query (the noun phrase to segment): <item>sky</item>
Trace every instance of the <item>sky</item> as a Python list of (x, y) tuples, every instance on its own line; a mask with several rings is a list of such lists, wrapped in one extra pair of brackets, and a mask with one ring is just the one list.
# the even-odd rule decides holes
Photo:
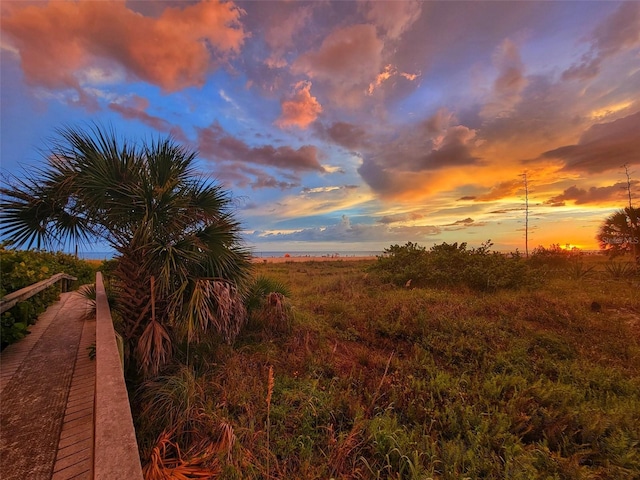
[(246, 243), (256, 251), (375, 251), (411, 241), (427, 247), (444, 242), (466, 242), (473, 247), (491, 239), (496, 250), (509, 251), (559, 244), (597, 250), (596, 232), (604, 217), (629, 204), (628, 178), (635, 207), (640, 203), (640, 2), (578, 1), (420, 2), (408, 1), (62, 1), (40, 2), (3, 0), (0, 6), (0, 169), (3, 176), (19, 174), (46, 161), (47, 146), (60, 126), (87, 127), (93, 122), (114, 128), (119, 136), (136, 141), (168, 137), (198, 152), (198, 169), (229, 191)]

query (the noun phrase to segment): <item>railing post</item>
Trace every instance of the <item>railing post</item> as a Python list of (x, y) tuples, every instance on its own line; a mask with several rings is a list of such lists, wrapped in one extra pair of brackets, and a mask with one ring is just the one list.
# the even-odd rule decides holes
[(96, 375), (94, 439), (94, 480), (139, 480), (143, 478), (138, 449), (125, 382), (109, 307), (100, 271), (96, 275)]

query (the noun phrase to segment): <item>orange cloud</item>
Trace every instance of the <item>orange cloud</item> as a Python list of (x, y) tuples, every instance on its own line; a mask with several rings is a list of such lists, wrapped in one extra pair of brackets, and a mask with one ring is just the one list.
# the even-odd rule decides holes
[(565, 161), (564, 170), (597, 173), (618, 168), (624, 164), (635, 164), (639, 163), (640, 149), (640, 111), (633, 114), (608, 123), (594, 124), (582, 134), (577, 144), (565, 146), (543, 153), (543, 158), (556, 158)]
[[(574, 205), (593, 204), (619, 204), (628, 185), (622, 182), (619, 182), (613, 185), (601, 187), (580, 188), (574, 185), (564, 190), (562, 194), (555, 196), (547, 201), (546, 204), (554, 206), (565, 206), (565, 201), (572, 201)], [(632, 188), (637, 186), (640, 182), (631, 182)]]
[(281, 103), (282, 113), (276, 124), (281, 127), (294, 126), (304, 129), (317, 118), (322, 111), (322, 107), (316, 98), (310, 94), (311, 82), (301, 81), (296, 84), (294, 95)]
[(246, 36), (239, 19), (244, 12), (231, 2), (206, 1), (180, 8), (167, 8), (156, 18), (146, 17), (129, 9), (124, 1), (96, 2), (91, 1), (69, 2), (57, 2), (23, 6), (16, 2), (4, 10), (1, 22), (3, 32), (9, 40), (10, 46), (19, 52), (25, 76), (30, 83), (50, 88), (80, 88), (81, 71), (93, 67), (117, 66), (124, 69), (130, 77), (160, 86), (164, 91), (175, 91), (186, 87), (203, 85), (207, 74), (219, 63), (239, 52)]
[(520, 195), (524, 190), (522, 179), (514, 179), (501, 182), (493, 187), (488, 193), (482, 195), (476, 196), (475, 200), (485, 202), (499, 200), (505, 198), (514, 197)]
[(404, 72), (399, 72), (395, 66), (389, 64), (385, 66), (383, 71), (377, 75), (375, 81), (370, 83), (367, 92), (369, 95), (373, 95), (374, 91), (380, 87), (384, 83), (393, 77), (399, 75), (409, 81), (413, 81), (420, 76), (417, 74), (411, 74)]

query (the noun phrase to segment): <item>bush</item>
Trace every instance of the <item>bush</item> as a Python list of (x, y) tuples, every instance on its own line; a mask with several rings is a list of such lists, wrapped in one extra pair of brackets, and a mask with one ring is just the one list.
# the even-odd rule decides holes
[(581, 256), (580, 250), (574, 247), (573, 249), (569, 250), (561, 248), (559, 244), (553, 244), (546, 248), (541, 245), (533, 250), (529, 261), (532, 265), (537, 267), (542, 266), (546, 266), (554, 268), (563, 268), (568, 267), (573, 260)]
[(419, 245), (409, 242), (404, 246), (394, 245), (387, 249), (371, 269), (376, 272), (385, 280), (396, 285), (444, 287), (451, 286), (466, 286), (475, 290), (490, 291), (501, 289), (518, 288), (535, 282), (535, 277), (518, 254), (507, 256), (490, 250), (492, 243), (488, 241), (477, 248), (468, 249), (466, 243), (459, 243), (434, 245), (429, 251)]
[[(93, 282), (94, 270), (87, 262), (77, 259), (73, 256), (59, 252), (53, 253), (40, 251), (18, 250), (8, 248), (4, 245), (0, 245), (0, 262), (2, 266), (2, 276), (0, 280), (0, 297), (48, 278), (57, 273), (66, 273), (76, 277), (75, 286)], [(60, 284), (58, 283), (15, 306), (2, 314), (0, 336), (1, 349), (6, 346), (24, 337), (28, 332), (27, 327), (35, 323), (37, 316), (58, 299), (60, 292)]]

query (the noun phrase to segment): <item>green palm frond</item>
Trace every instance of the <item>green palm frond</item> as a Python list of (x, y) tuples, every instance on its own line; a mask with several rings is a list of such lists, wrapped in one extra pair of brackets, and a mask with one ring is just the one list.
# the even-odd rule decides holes
[[(44, 168), (27, 173), (25, 180), (15, 180), (0, 190), (2, 232), (17, 245), (52, 246), (58, 242), (103, 240), (119, 253), (119, 265), (114, 272), (114, 287), (119, 293), (123, 335), (143, 372), (157, 372), (171, 357), (174, 334), (193, 342), (212, 329), (231, 342), (247, 318), (241, 300), (250, 276), (250, 251), (242, 245), (240, 224), (232, 217), (230, 196), (216, 183), (198, 173), (195, 164), (196, 154), (167, 138), (140, 144), (118, 137), (114, 130), (93, 125), (88, 130), (65, 128), (58, 131)], [(155, 279), (152, 293), (149, 288), (151, 278)], [(151, 304), (157, 315), (150, 315)]]

